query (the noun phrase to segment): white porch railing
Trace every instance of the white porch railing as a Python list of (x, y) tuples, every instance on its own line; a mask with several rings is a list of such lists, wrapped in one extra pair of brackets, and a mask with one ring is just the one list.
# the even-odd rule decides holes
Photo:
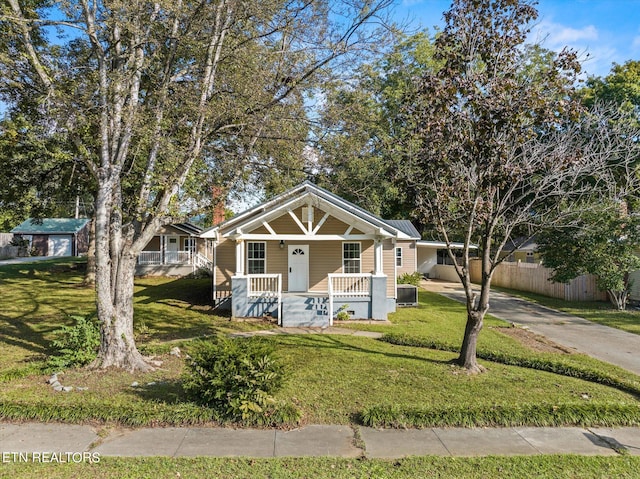
[(368, 273), (361, 273), (359, 274), (328, 274), (329, 310), (329, 315), (330, 325), (333, 325), (333, 308), (334, 298), (345, 297), (371, 297), (371, 279), (372, 275)]
[(282, 324), (281, 312), (282, 292), (282, 274), (249, 274), (248, 276), (247, 289), (248, 289), (247, 294), (249, 298), (265, 298), (276, 299), (277, 303), (278, 320), (278, 324)]
[(192, 252), (190, 251), (165, 251), (163, 256), (163, 251), (142, 251), (138, 257), (138, 264), (145, 265), (179, 264), (191, 264)]
[(162, 251), (144, 251), (139, 254), (138, 259), (138, 264), (145, 265), (153, 265), (162, 264)]
[(248, 297), (253, 298), (280, 298), (282, 291), (282, 274), (249, 274), (248, 277)]
[(199, 253), (195, 253), (193, 256), (194, 271), (200, 268), (205, 269), (208, 271), (213, 271), (213, 262), (203, 255)]

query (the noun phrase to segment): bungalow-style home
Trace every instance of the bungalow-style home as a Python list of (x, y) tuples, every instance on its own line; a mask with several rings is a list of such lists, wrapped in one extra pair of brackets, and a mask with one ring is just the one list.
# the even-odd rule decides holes
[[(305, 182), (280, 195), (203, 232), (200, 236), (213, 243), (213, 297), (217, 307), (231, 307), (232, 317), (251, 317), (271, 315), (283, 326), (329, 326), (339, 312), (343, 311), (353, 318), (384, 320), (396, 309), (397, 275), (418, 271), (420, 235), (409, 220), (384, 220), (330, 192), (309, 182)], [(430, 242), (421, 242), (435, 255), (437, 248)]]
[(31, 250), (38, 256), (79, 256), (87, 253), (89, 238), (89, 219), (63, 218), (44, 218), (40, 220), (28, 219), (10, 231), (14, 234), (30, 241)]
[(139, 255), (136, 267), (136, 275), (184, 276), (189, 274), (199, 267), (207, 267), (206, 258), (212, 254), (206, 250), (208, 244), (198, 238), (203, 229), (188, 222), (167, 225), (162, 227)]

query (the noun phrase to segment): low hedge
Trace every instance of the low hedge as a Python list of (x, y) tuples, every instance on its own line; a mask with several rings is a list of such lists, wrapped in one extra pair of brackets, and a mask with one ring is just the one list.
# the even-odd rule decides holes
[[(615, 377), (607, 373), (586, 367), (581, 367), (561, 361), (538, 356), (516, 356), (501, 352), (486, 351), (479, 349), (476, 356), (481, 359), (511, 366), (515, 366), (548, 372), (596, 383), (615, 388), (619, 390), (640, 396), (640, 383), (623, 378)], [(421, 338), (404, 334), (389, 333), (382, 336), (380, 340), (391, 344), (432, 349), (458, 353), (460, 347), (429, 338)]]
[(571, 426), (601, 426), (605, 427), (622, 426), (640, 426), (640, 405), (632, 404), (617, 404), (575, 403), (558, 405), (546, 404), (527, 404), (489, 407), (485, 408), (471, 407), (416, 408), (393, 405), (378, 405), (365, 409), (359, 419), (364, 426), (400, 428), (413, 427), (417, 428), (430, 427), (505, 427), (528, 426), (548, 427)]

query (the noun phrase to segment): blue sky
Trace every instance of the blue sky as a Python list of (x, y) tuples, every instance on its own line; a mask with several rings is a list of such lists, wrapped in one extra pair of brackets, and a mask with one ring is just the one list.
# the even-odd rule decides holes
[[(541, 43), (546, 48), (557, 51), (567, 45), (579, 52), (585, 71), (590, 75), (603, 76), (609, 74), (613, 61), (620, 64), (631, 59), (640, 60), (640, 0), (539, 0), (538, 5), (539, 17), (531, 33), (530, 39)], [(402, 0), (396, 9), (396, 15), (400, 18), (409, 20), (412, 26), (432, 29), (434, 25), (442, 26), (442, 12), (447, 11), (451, 3), (450, 0)]]

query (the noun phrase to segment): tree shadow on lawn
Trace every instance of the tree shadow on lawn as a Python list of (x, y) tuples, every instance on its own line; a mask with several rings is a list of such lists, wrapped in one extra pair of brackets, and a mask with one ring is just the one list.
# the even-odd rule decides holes
[(218, 313), (213, 308), (211, 297), (212, 291), (211, 278), (199, 279), (180, 278), (163, 282), (167, 278), (137, 278), (135, 282), (136, 290), (134, 296), (136, 304), (161, 304), (187, 310), (196, 310), (203, 314), (214, 315)]
[(182, 386), (183, 382), (181, 379), (169, 379), (167, 380), (160, 380), (141, 384), (137, 386), (130, 386), (127, 393), (138, 397), (146, 401), (160, 402), (166, 404), (171, 404), (192, 403), (187, 398), (184, 390)]
[[(392, 358), (422, 361), (440, 365), (451, 364), (452, 360), (438, 360), (410, 354), (400, 353), (395, 353), (367, 348), (349, 343), (341, 338), (352, 338), (352, 336), (345, 336), (324, 334), (318, 335), (309, 334), (311, 335), (301, 335), (277, 336), (277, 343), (291, 347), (299, 347), (313, 349), (322, 349), (337, 350), (370, 354)], [(379, 344), (383, 344), (393, 348), (399, 348), (402, 346), (397, 346), (387, 343), (383, 343), (376, 340)]]
[[(44, 336), (61, 327), (63, 322), (58, 320), (56, 315), (49, 315), (42, 317), (36, 317), (41, 308), (41, 302), (38, 298), (38, 294), (25, 290), (21, 292), (24, 298), (28, 298), (28, 310), (23, 312), (17, 316), (0, 315), (0, 342), (10, 345), (16, 346), (33, 352), (47, 354), (50, 349), (50, 342)], [(55, 308), (62, 315), (68, 316), (68, 313), (62, 308)], [(47, 306), (52, 307), (51, 303), (47, 303)], [(41, 326), (39, 323), (45, 323)]]

